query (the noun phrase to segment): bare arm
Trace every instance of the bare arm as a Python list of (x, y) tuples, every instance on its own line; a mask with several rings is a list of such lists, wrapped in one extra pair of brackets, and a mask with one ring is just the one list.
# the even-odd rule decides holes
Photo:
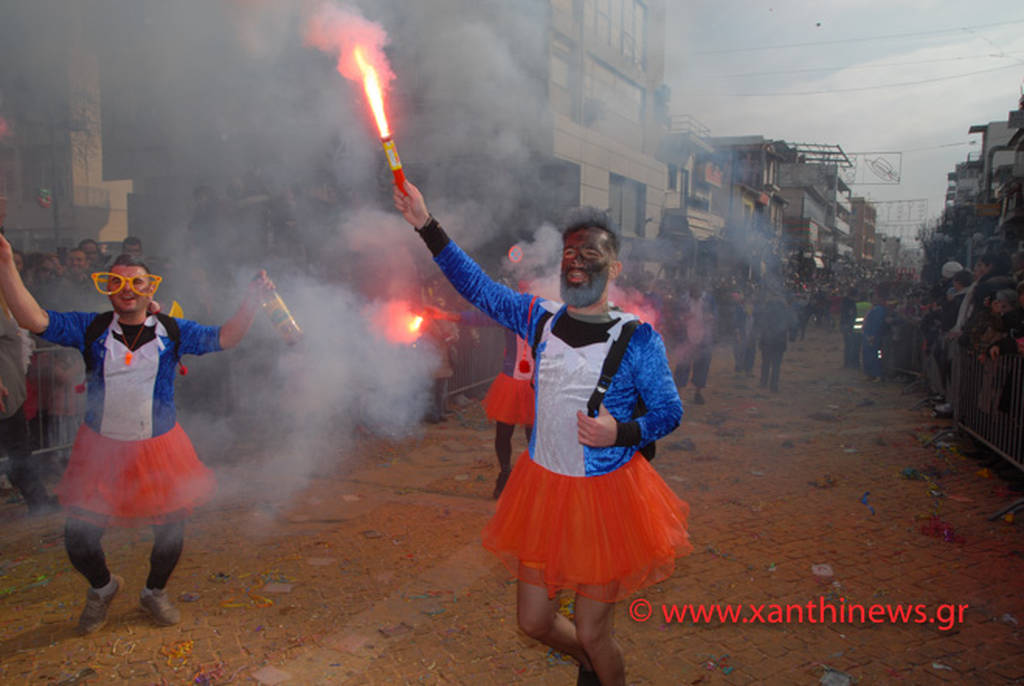
[(12, 245), (0, 234), (0, 289), (12, 314), (20, 326), (35, 334), (39, 334), (45, 331), (49, 325), (49, 317), (47, 313), (38, 303), (25, 286), (14, 264)]
[(263, 293), (274, 289), (274, 284), (268, 277), (265, 271), (261, 270), (257, 278), (249, 284), (244, 300), (234, 315), (221, 326), (219, 337), (219, 342), (222, 349), (227, 349), (238, 345), (248, 332), (252, 324)]

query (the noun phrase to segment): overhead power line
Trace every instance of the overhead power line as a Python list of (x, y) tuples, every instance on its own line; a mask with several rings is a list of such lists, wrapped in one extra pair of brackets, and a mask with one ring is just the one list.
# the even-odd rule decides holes
[(776, 97), (801, 96), (866, 91), (920, 85), (956, 79), (1004, 70), (1012, 68), (1018, 69), (1022, 66), (1018, 64), (1014, 64), (996, 68), (976, 71), (954, 75), (921, 80), (871, 86), (806, 91), (729, 93), (695, 93), (691, 95), (698, 97)]
[(839, 66), (833, 67), (817, 67), (807, 68), (725, 74), (719, 78), (735, 78), (807, 73), (844, 71), (887, 68), (947, 62), (997, 58), (998, 59), (1016, 59), (1008, 54), (1001, 55), (991, 54), (970, 56), (899, 62), (892, 62), (877, 64)]
[(847, 43), (853, 43), (916, 37), (962, 32), (968, 32), (980, 29), (1024, 24), (1024, 20), (1011, 20), (980, 25), (967, 26), (938, 30), (862, 37), (797, 43), (731, 48), (724, 48), (696, 51), (689, 54), (696, 55), (707, 55), (785, 49), (809, 47)]

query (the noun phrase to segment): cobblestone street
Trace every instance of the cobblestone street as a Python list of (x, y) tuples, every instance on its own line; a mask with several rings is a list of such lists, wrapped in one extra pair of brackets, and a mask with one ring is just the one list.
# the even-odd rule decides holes
[[(654, 610), (645, 623), (630, 618), (628, 600), (616, 608), (616, 633), (625, 653), (630, 684), (1024, 684), (1024, 524), (988, 517), (1020, 496), (994, 465), (966, 455), (968, 446), (924, 444), (949, 422), (936, 420), (896, 383), (868, 384), (858, 372), (841, 370), (841, 336), (812, 328), (806, 340), (792, 344), (782, 366), (781, 394), (764, 393), (755, 379), (734, 375), (731, 349), (716, 347), (706, 405), (694, 405), (691, 388), (681, 391), (686, 412), (680, 429), (659, 443), (655, 466), (692, 509), (690, 527), (695, 553), (680, 560), (671, 579), (640, 594)], [(102, 631), (85, 638), (73, 634), (86, 584), (66, 561), (60, 514), (29, 520), (21, 503), (4, 503), (0, 566), (0, 682), (7, 684), (525, 684), (575, 684), (576, 668), (523, 635), (515, 625), (515, 587), (502, 566), (479, 546), (479, 533), (495, 506), (490, 496), (496, 471), (492, 429), (476, 402), (416, 439), (394, 444), (366, 440), (341, 469), (321, 474), (288, 501), (251, 503), (219, 501), (196, 513), (189, 525), (184, 556), (167, 589), (184, 615), (180, 625), (158, 629), (137, 606), (148, 563), (150, 530), (110, 530), (104, 540), (110, 569), (127, 580)], [(662, 605), (742, 605), (740, 621), (666, 623)], [(842, 621), (829, 613), (875, 605), (922, 605), (907, 621)], [(222, 484), (255, 479), (237, 459), (217, 471)], [(802, 615), (785, 619), (786, 605), (802, 605)], [(234, 447), (238, 454), (260, 449), (257, 443)]]

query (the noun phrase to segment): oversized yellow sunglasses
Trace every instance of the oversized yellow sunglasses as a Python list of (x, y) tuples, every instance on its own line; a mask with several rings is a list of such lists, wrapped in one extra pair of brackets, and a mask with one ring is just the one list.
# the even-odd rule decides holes
[(162, 280), (161, 276), (150, 274), (141, 275), (130, 278), (111, 272), (97, 272), (91, 274), (94, 285), (99, 292), (104, 295), (113, 295), (121, 291), (127, 285), (131, 291), (140, 296), (152, 296), (156, 291)]

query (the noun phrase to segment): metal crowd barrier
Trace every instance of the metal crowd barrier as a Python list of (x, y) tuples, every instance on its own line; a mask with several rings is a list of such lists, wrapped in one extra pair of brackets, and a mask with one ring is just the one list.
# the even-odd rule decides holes
[(924, 362), (922, 354), (923, 336), (919, 322), (906, 319), (900, 319), (890, 325), (890, 329), (883, 339), (883, 367), (884, 375), (888, 377), (897, 374), (916, 377), (920, 377), (924, 371)]
[(503, 327), (460, 327), (460, 337), (455, 346), (453, 366), (454, 374), (449, 383), (448, 397), (469, 391), (491, 382), (501, 370), (503, 357), (505, 336)]
[(1016, 355), (981, 362), (967, 351), (961, 351), (953, 359), (951, 398), (956, 426), (1024, 472), (1024, 357)]
[(85, 370), (81, 353), (76, 349), (43, 343), (37, 345), (28, 369), (27, 380), (29, 395), (26, 406), (30, 437), (34, 454), (46, 454), (69, 450), (85, 415), (86, 398), (83, 387)]

